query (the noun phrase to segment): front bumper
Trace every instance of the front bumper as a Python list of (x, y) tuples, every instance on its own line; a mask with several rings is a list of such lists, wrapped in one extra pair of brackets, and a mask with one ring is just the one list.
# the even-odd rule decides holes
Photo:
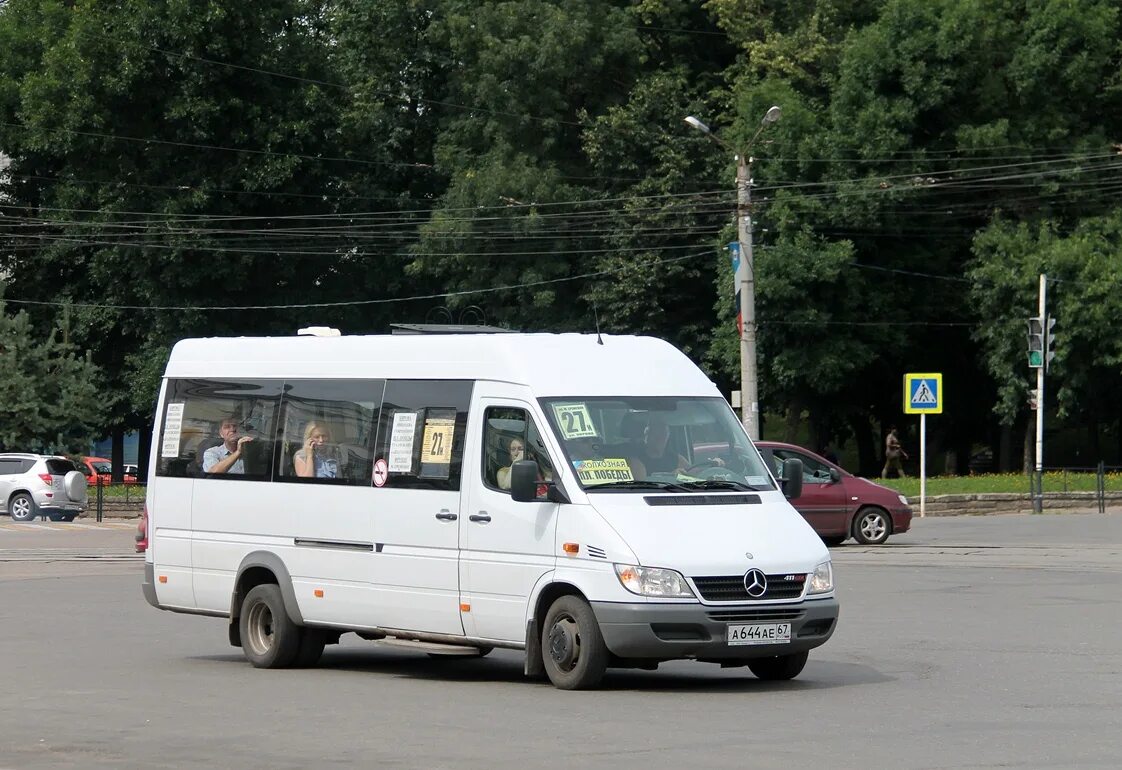
[(913, 516), (913, 510), (909, 507), (904, 508), (897, 508), (891, 509), (890, 513), (892, 520), (893, 534), (899, 534), (907, 532), (910, 528)]
[[(802, 652), (824, 644), (832, 636), (840, 610), (836, 598), (825, 598), (784, 605), (723, 605), (593, 602), (592, 606), (608, 650), (619, 658), (668, 660), (685, 658), (714, 661), (734, 661)], [(791, 640), (787, 643), (752, 645), (728, 645), (727, 628), (732, 623), (767, 623), (784, 622), (791, 624)]]

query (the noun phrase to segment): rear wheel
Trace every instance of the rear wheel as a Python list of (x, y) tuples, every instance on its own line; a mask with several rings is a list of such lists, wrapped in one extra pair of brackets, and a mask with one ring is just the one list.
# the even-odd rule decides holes
[(275, 584), (262, 584), (250, 590), (243, 602), (239, 620), (242, 645), (245, 656), (256, 668), (281, 668), (291, 665), (298, 655), (301, 642), (301, 629), (288, 618), (279, 586)]
[(24, 522), (31, 521), (37, 516), (37, 507), (32, 497), (26, 493), (19, 493), (11, 498), (8, 507), (12, 521)]
[(802, 671), (808, 659), (808, 652), (804, 652), (751, 660), (747, 664), (749, 668), (757, 678), (767, 681), (779, 681), (792, 679)]
[(891, 530), (891, 523), (886, 511), (880, 508), (868, 507), (859, 511), (853, 525), (853, 537), (861, 544), (871, 544), (875, 545), (883, 543), (887, 540)]
[(561, 597), (554, 602), (547, 613), (542, 633), (542, 649), (544, 666), (548, 677), (557, 688), (567, 690), (588, 689), (598, 685), (606, 670), (609, 657), (597, 620), (588, 603), (577, 596), (569, 595)]

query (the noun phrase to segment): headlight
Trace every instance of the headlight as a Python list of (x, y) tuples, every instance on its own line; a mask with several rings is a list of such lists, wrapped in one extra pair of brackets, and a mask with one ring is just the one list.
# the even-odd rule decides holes
[(692, 598), (694, 595), (682, 574), (674, 570), (619, 564), (614, 564), (615, 570), (620, 583), (629, 591), (642, 596)]
[(817, 566), (812, 574), (810, 578), (810, 583), (807, 595), (826, 593), (833, 590), (832, 569), (832, 565), (829, 560)]
[(905, 507), (909, 505), (908, 499), (903, 495), (898, 495), (898, 498), (901, 504)]

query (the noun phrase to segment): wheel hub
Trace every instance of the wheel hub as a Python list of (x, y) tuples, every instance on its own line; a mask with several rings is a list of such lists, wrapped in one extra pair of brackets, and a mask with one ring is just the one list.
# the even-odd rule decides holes
[(572, 669), (579, 655), (579, 643), (576, 624), (570, 619), (560, 619), (551, 627), (548, 639), (549, 643), (549, 653), (552, 660), (563, 670), (567, 671)]

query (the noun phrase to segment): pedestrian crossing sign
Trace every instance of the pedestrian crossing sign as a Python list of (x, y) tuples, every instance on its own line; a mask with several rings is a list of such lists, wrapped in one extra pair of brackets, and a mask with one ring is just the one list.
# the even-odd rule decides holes
[(909, 373), (904, 375), (904, 412), (908, 414), (941, 414), (943, 402), (942, 377), (941, 373)]

